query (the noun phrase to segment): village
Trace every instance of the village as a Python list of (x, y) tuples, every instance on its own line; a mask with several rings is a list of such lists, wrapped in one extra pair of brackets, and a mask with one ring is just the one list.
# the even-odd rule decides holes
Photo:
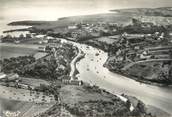
[[(60, 39), (49, 38), (47, 39), (46, 36), (39, 35), (34, 39), (34, 37), (32, 37), (28, 38), (28, 34), (26, 34), (26, 38), (22, 33), (18, 38), (23, 41), (24, 40), (23, 38), (27, 39), (31, 39), (33, 42), (33, 39), (36, 40), (37, 44), (39, 44), (37, 47), (37, 52), (33, 57), (31, 56), (26, 57), (28, 56), (21, 57), (2, 60), (1, 61), (0, 85), (13, 88), (16, 89), (21, 89), (30, 91), (30, 96), (34, 95), (32, 94), (37, 94), (36, 98), (30, 99), (31, 97), (25, 100), (25, 101), (41, 103), (50, 103), (55, 101), (53, 100), (59, 100), (52, 93), (44, 90), (40, 87), (47, 87), (51, 84), (54, 84), (60, 86), (64, 84), (65, 85), (75, 85), (79, 86), (83, 83), (72, 75), (70, 76), (69, 74), (70, 70), (70, 66), (74, 66), (70, 64), (71, 60), (75, 58), (76, 55), (76, 60), (73, 62), (77, 61), (77, 59), (78, 49), (71, 44), (69, 43), (62, 43), (61, 44)], [(54, 67), (53, 73), (50, 77), (48, 73), (42, 73), (47, 71), (37, 71), (36, 71), (36, 67), (42, 65), (44, 65), (47, 64), (47, 68), (44, 70), (50, 70), (48, 71), (52, 72), (50, 68), (50, 67)], [(15, 92), (13, 93), (16, 95), (18, 95), (18, 97), (14, 98), (11, 96), (10, 97), (6, 96), (6, 98), (12, 99), (15, 100), (19, 100), (22, 98)], [(43, 93), (43, 98), (39, 101), (37, 101), (37, 98), (41, 96), (38, 95), (42, 95), (42, 91)], [(75, 67), (73, 67), (71, 72), (76, 72)], [(34, 73), (39, 72), (41, 73), (38, 75), (34, 75)], [(21, 68), (20, 63), (22, 61), (23, 61), (23, 65)], [(19, 71), (15, 71), (15, 67), (20, 70)], [(4, 91), (1, 92), (4, 94), (9, 94)], [(15, 41), (14, 44), (20, 44)], [(85, 55), (81, 54), (79, 58)], [(22, 94), (26, 96), (27, 98), (28, 94)], [(76, 63), (71, 63), (75, 66)], [(31, 72), (33, 68), (33, 71), (35, 68), (35, 71)], [(45, 40), (47, 40), (49, 39), (50, 40), (45, 42)], [(51, 78), (53, 80), (51, 80), (47, 78)], [(42, 76), (41, 77), (42, 74), (46, 74)], [(10, 43), (14, 43), (12, 42), (7, 42)], [(60, 82), (57, 84), (55, 83)], [(13, 92), (12, 90), (11, 93)]]
[[(149, 30), (153, 29), (150, 27), (157, 27), (152, 23), (139, 21), (133, 18), (131, 26), (124, 26), (124, 28), (120, 27), (117, 23), (105, 23), (101, 22), (97, 24), (81, 23), (72, 25), (67, 27), (67, 34), (60, 34), (65, 38), (69, 40), (76, 41), (81, 41), (86, 44), (90, 39), (94, 40), (88, 44), (99, 43), (101, 45), (93, 45), (99, 48), (102, 44), (107, 45), (103, 49), (109, 53), (109, 57), (105, 65), (110, 71), (122, 72), (127, 71), (125, 74), (130, 75), (134, 74), (136, 78), (137, 77), (143, 77), (143, 79), (149, 80), (155, 82), (163, 82), (165, 83), (171, 81), (169, 78), (171, 73), (169, 69), (171, 65), (172, 57), (172, 49), (171, 44), (172, 46), (171, 33), (167, 30), (162, 30), (160, 26), (156, 26), (159, 28), (160, 32), (155, 32), (152, 34), (148, 34), (143, 33), (139, 34), (131, 34), (127, 33), (128, 28), (130, 29), (132, 26), (137, 27), (147, 28)], [(13, 37), (9, 34), (5, 36), (1, 36), (1, 43), (6, 43), (23, 44), (21, 43), (30, 44), (38, 44), (38, 50), (39, 54), (37, 56), (36, 61), (42, 61), (49, 60), (49, 61), (53, 60), (53, 62), (58, 63), (57, 65), (56, 72), (57, 76), (61, 76), (62, 74), (66, 74), (66, 76), (58, 77), (58, 80), (65, 84), (81, 85), (83, 83), (76, 78), (72, 78), (75, 76), (68, 76), (69, 71), (70, 62), (68, 58), (64, 59), (66, 55), (63, 54), (64, 50), (69, 47), (76, 51), (72, 54), (76, 56), (80, 50), (74, 47), (70, 44), (61, 43), (61, 37), (53, 37), (50, 31), (46, 34), (48, 35), (40, 34), (37, 35), (33, 33), (29, 33), (25, 35), (21, 34), (17, 37)], [(6, 82), (6, 85), (11, 86), (15, 86), (26, 89), (33, 89), (35, 88), (25, 84), (22, 84), (21, 79), (17, 73), (7, 74), (1, 73), (1, 82)], [(157, 74), (156, 75), (152, 73), (150, 76), (145, 76), (145, 78), (143, 74), (140, 76), (132, 72), (132, 68), (138, 73), (140, 72), (136, 70), (139, 67), (148, 67), (147, 63), (149, 64), (149, 68), (146, 69), (151, 69), (150, 67), (155, 65), (162, 70), (155, 69)], [(33, 63), (33, 64), (24, 66), (28, 69), (32, 69), (37, 64)], [(76, 68), (72, 66), (72, 72), (77, 72), (73, 69), (77, 69)], [(127, 31), (119, 35), (117, 34), (123, 31)], [(107, 38), (102, 41), (101, 40), (102, 37)], [(108, 40), (113, 40), (109, 44)], [(81, 57), (85, 56), (82, 52)], [(27, 75), (29, 71), (25, 71)], [(72, 56), (71, 54), (67, 56)], [(158, 76), (158, 80), (156, 79)], [(150, 31), (145, 31), (146, 32)]]
[[(148, 22), (142, 22), (133, 18), (131, 24), (122, 26), (115, 23), (107, 23), (103, 22), (93, 23), (75, 23), (66, 27), (64, 32), (54, 32), (51, 30), (45, 30), (42, 32), (39, 30), (32, 30), (32, 32), (25, 35), (21, 34), (18, 36), (11, 36), (10, 33), (5, 36), (1, 36), (1, 43), (4, 44), (9, 43), (18, 46), (30, 44), (36, 45), (36, 54), (28, 56), (18, 57), (14, 57), (2, 60), (1, 61), (0, 85), (18, 90), (25, 89), (28, 93), (28, 98), (24, 98), (24, 101), (40, 103), (42, 104), (58, 102), (57, 104), (42, 114), (46, 116), (48, 113), (59, 112), (59, 109), (65, 108), (64, 110), (78, 116), (83, 115), (107, 116), (118, 115), (125, 116), (126, 114), (130, 115), (139, 116), (146, 115), (152, 117), (151, 113), (148, 113), (144, 104), (140, 100), (134, 99), (125, 95), (113, 95), (95, 85), (84, 82), (77, 77), (78, 72), (76, 63), (90, 53), (84, 53), (84, 48), (82, 51), (82, 46), (78, 47), (69, 42), (77, 42), (83, 44), (87, 44), (86, 51), (92, 46), (99, 49), (94, 55), (99, 59), (95, 62), (99, 64), (102, 58), (98, 58), (101, 53), (101, 50), (107, 52), (108, 57), (106, 63), (104, 63), (104, 67), (108, 68), (108, 70), (127, 76), (130, 78), (134, 77), (135, 81), (154, 83), (158, 83), (168, 85), (170, 85), (172, 81), (170, 78), (172, 74), (170, 71), (171, 70), (172, 52), (172, 44), (170, 26), (165, 27)], [(11, 92), (14, 97), (8, 96), (9, 99), (15, 100), (19, 100), (22, 98), (16, 96), (20, 94)], [(89, 64), (91, 63), (87, 63), (86, 68), (88, 73), (90, 71)], [(99, 71), (95, 65), (96, 75), (99, 75), (101, 71)], [(2, 91), (2, 94), (6, 96), (6, 91)], [(94, 107), (91, 111), (87, 106)], [(99, 110), (99, 106), (103, 107), (105, 109)], [(89, 58), (93, 62), (97, 59)], [(25, 97), (27, 97), (26, 94), (21, 94)], [(114, 107), (114, 104), (117, 108), (117, 111)], [(85, 95), (89, 95), (86, 99)], [(35, 95), (35, 98), (31, 97)], [(79, 100), (75, 100), (76, 97)]]
[[(11, 100), (26, 101), (31, 103), (35, 103), (39, 105), (43, 105), (48, 104), (50, 105), (56, 102), (64, 104), (67, 102), (64, 100), (71, 100), (67, 98), (73, 98), (78, 96), (79, 94), (81, 99), (84, 97), (83, 92), (80, 92), (80, 90), (86, 90), (87, 94), (92, 96), (91, 100), (95, 100), (97, 103), (97, 96), (101, 94), (100, 98), (103, 101), (99, 103), (110, 103), (111, 98), (106, 99), (109, 93), (95, 86), (92, 86), (80, 80), (76, 77), (76, 68), (75, 63), (79, 60), (86, 55), (83, 52), (71, 44), (69, 43), (62, 43), (58, 38), (56, 39), (53, 38), (50, 42), (46, 43), (39, 43), (37, 50), (40, 53), (46, 53), (45, 55), (40, 57), (36, 59), (30, 56), (30, 57), (25, 56), (23, 57), (7, 59), (4, 59), (4, 61), (1, 61), (2, 67), (1, 65), (0, 83), (1, 87), (6, 88), (11, 88), (11, 90), (2, 90), (2, 96)], [(78, 105), (77, 108), (79, 109), (78, 112), (74, 112), (72, 105), (71, 107), (67, 106), (69, 104), (74, 102), (72, 100), (66, 105), (61, 106), (55, 105), (51, 107), (55, 108), (56, 114), (63, 113), (65, 114), (70, 112), (71, 114), (78, 115), (86, 115), (90, 114), (103, 116), (110, 113), (115, 115), (119, 114), (123, 115), (124, 113), (123, 106), (127, 109), (127, 113), (135, 114), (134, 108), (136, 109), (138, 105), (143, 105), (139, 100), (135, 106), (131, 106), (128, 99), (124, 96), (112, 97), (117, 100), (118, 104), (120, 113), (116, 113), (106, 112), (108, 104), (103, 106), (105, 106), (104, 112), (98, 112), (98, 109), (95, 108), (93, 113), (90, 109), (89, 112), (86, 112), (87, 108), (83, 108)], [(90, 100), (90, 96), (88, 98), (81, 100), (83, 105), (88, 105), (89, 107), (93, 103), (96, 108), (96, 104)], [(65, 92), (69, 90), (70, 88), (70, 92), (76, 92), (76, 95), (74, 97), (66, 96)], [(44, 113), (39, 112), (36, 116), (42, 115), (46, 115), (46, 112), (52, 112), (51, 108)], [(46, 69), (42, 69), (43, 71), (38, 70), (42, 67), (43, 68), (48, 65)], [(57, 109), (67, 108), (63, 110), (66, 112), (62, 112)], [(42, 36), (41, 40), (45, 40), (46, 36)], [(47, 70), (52, 70), (51, 75)], [(125, 106), (125, 103), (129, 103), (129, 106)], [(111, 108), (113, 111), (113, 107), (111, 104)], [(16, 67), (19, 70), (15, 71)], [(20, 46), (20, 43), (16, 44)], [(19, 93), (18, 90), (22, 90)], [(93, 95), (92, 92), (96, 92)], [(67, 95), (71, 95), (68, 92)], [(77, 101), (76, 104), (80, 104)], [(53, 70), (48, 68), (53, 68)], [(142, 113), (147, 113), (146, 111)], [(98, 56), (98, 53), (95, 55)], [(69, 67), (71, 68), (69, 71)], [(20, 64), (20, 66), (17, 65)]]

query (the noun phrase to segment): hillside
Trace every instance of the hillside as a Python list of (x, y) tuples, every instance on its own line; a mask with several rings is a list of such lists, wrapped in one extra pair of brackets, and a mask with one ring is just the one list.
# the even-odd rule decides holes
[(115, 12), (122, 13), (129, 14), (127, 13), (131, 14), (140, 15), (152, 16), (156, 16), (171, 17), (172, 15), (172, 7), (162, 7), (158, 8), (142, 8), (128, 9), (113, 10), (110, 11)]

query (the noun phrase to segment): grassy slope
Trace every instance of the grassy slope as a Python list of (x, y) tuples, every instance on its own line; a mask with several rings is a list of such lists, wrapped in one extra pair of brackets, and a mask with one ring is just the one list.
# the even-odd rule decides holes
[(129, 9), (125, 9), (115, 10), (110, 10), (113, 12), (127, 13), (139, 15), (143, 15), (154, 16), (158, 16), (171, 17), (172, 15), (172, 11), (171, 13), (172, 9), (171, 7), (161, 7), (159, 8), (137, 8), (131, 9), (133, 8)]
[[(112, 102), (114, 103), (113, 108), (118, 110), (120, 108), (127, 108), (123, 101), (122, 101), (116, 96), (107, 92), (103, 92), (101, 89), (100, 93), (98, 90), (85, 88), (80, 86), (71, 86), (70, 85), (62, 87), (60, 91), (60, 95), (61, 103), (66, 105), (71, 108), (73, 108), (77, 105), (78, 105), (77, 107), (81, 109), (82, 107), (86, 108), (85, 107), (92, 109), (90, 108), (96, 108), (94, 104), (88, 101), (96, 102), (97, 104), (97, 105), (101, 106), (100, 101), (102, 102), (106, 102), (107, 104), (107, 105), (103, 107), (99, 107), (99, 108), (107, 110), (109, 109), (109, 112), (112, 112), (112, 110), (110, 102)], [(156, 107), (144, 105), (146, 113), (152, 113), (152, 115), (156, 115), (158, 117), (169, 117), (170, 115), (162, 110), (160, 109), (154, 108)], [(129, 96), (126, 96), (130, 101), (134, 107), (135, 108), (137, 108), (137, 103), (138, 105), (139, 101), (137, 98)], [(127, 114), (127, 111), (126, 112)]]
[(24, 47), (25, 46), (21, 47), (23, 46), (19, 46), (15, 44), (6, 44), (2, 43), (4, 44), (0, 44), (0, 54), (1, 52), (0, 56), (0, 60), (4, 59), (5, 58), (17, 57), (20, 56), (33, 55), (38, 52), (37, 51), (35, 48), (29, 47), (28, 46), (28, 45)]

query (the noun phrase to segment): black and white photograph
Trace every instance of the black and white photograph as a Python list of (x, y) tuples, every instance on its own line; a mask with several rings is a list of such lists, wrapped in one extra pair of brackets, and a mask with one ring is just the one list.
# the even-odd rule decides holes
[(0, 117), (172, 117), (172, 0), (0, 0)]

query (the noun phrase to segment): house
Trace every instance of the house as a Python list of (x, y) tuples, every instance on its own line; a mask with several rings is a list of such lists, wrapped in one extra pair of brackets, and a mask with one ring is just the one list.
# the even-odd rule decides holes
[(3, 36), (2, 34), (0, 37), (0, 44), (2, 42)]
[(169, 35), (172, 36), (172, 32), (169, 32)]
[(14, 73), (9, 74), (7, 76), (7, 80), (10, 81), (15, 81), (20, 79), (18, 74)]
[(3, 35), (0, 35), (0, 39), (4, 38), (3, 37)]
[(26, 38), (32, 38), (32, 36), (29, 32), (27, 35), (26, 33)]
[(135, 50), (139, 50), (140, 48), (140, 46), (135, 46), (134, 48)]
[(4, 81), (11, 82), (19, 82), (21, 79), (18, 74), (14, 73), (8, 74), (0, 73), (0, 80), (4, 82)]
[(71, 81), (66, 79), (62, 79), (62, 83), (66, 84), (66, 85), (70, 84)]
[(116, 51), (116, 56), (118, 56), (122, 53), (121, 49), (118, 49), (117, 53)]
[(18, 87), (19, 86), (23, 89), (34, 89), (34, 87), (26, 84), (18, 83)]
[(67, 85), (75, 85), (80, 86), (84, 83), (82, 81), (78, 80), (74, 80), (66, 79), (62, 79), (62, 83), (63, 83)]
[(124, 57), (122, 56), (120, 56), (116, 58), (116, 61), (120, 62), (118, 61), (123, 61), (124, 59)]
[(143, 51), (141, 55), (140, 53), (140, 59), (147, 59), (152, 58), (150, 57), (152, 56), (148, 55), (148, 51)]
[(72, 85), (76, 85), (81, 86), (83, 84), (82, 81), (78, 80), (71, 80), (70, 84)]
[(148, 51), (143, 51), (143, 53), (141, 53), (145, 56), (148, 55)]
[(64, 65), (60, 64), (56, 69), (56, 71), (60, 71), (65, 69), (66, 67)]
[(73, 26), (68, 26), (68, 29), (75, 29), (79, 28), (75, 25), (71, 25)]
[(43, 52), (47, 51), (46, 50), (46, 47), (38, 47), (38, 51)]
[(44, 44), (48, 43), (48, 40), (43, 40), (42, 43), (46, 43)]
[(57, 78), (63, 82), (63, 79), (65, 81), (66, 80), (70, 80), (70, 77), (65, 75)]
[(59, 47), (59, 44), (58, 44), (51, 42), (47, 45), (51, 48), (55, 48)]
[(47, 36), (43, 35), (39, 34), (41, 35), (37, 35), (34, 37), (40, 39), (47, 38), (45, 37)]
[(2, 79), (6, 78), (7, 75), (3, 73), (0, 73), (0, 79)]
[(21, 41), (17, 40), (13, 42), (16, 44), (19, 44), (20, 42)]
[(76, 38), (77, 38), (79, 34), (76, 32), (72, 32), (71, 35), (71, 37)]

